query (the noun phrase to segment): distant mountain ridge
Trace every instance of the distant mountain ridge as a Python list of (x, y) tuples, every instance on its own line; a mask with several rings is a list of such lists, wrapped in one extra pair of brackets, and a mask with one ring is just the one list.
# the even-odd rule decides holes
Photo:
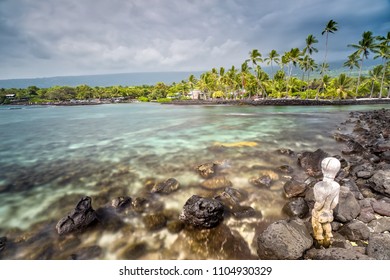
[(83, 84), (88, 85), (92, 87), (99, 86), (103, 87), (108, 86), (116, 86), (114, 85), (129, 86), (153, 85), (159, 82), (163, 82), (167, 84), (170, 84), (174, 82), (179, 82), (186, 79), (192, 74), (198, 78), (203, 71), (195, 71), (189, 72), (150, 72), (130, 73), (108, 74), (92, 75), (70, 76), (63, 76), (39, 78), (13, 79), (0, 80), (0, 88), (26, 88), (30, 86), (36, 86), (40, 88), (47, 88), (58, 85), (59, 86), (72, 86), (72, 87)]
[[(0, 80), (0, 88), (26, 88), (30, 86), (36, 86), (40, 88), (48, 88), (54, 86), (72, 86), (72, 87), (84, 84), (88, 85), (92, 87), (98, 86), (102, 87), (119, 85), (124, 86), (154, 85), (159, 82), (163, 82), (167, 84), (177, 83), (187, 79), (192, 74), (199, 79), (199, 76), (206, 71), (183, 71), (181, 72), (149, 72), (127, 73), (109, 74), (91, 75), (69, 76), (46, 77), (40, 78), (12, 79), (8, 79)], [(343, 66), (343, 62), (337, 62), (331, 63), (330, 68), (331, 70), (329, 74), (332, 76), (337, 76), (343, 72), (350, 74), (348, 69)], [(368, 60), (363, 68), (363, 74), (367, 73), (369, 69), (371, 69), (373, 65), (378, 65), (380, 61), (372, 61)], [(303, 73), (298, 69), (293, 69), (293, 75), (300, 77)], [(270, 75), (271, 73), (271, 67), (267, 66), (262, 68)], [(350, 75), (357, 76), (359, 70), (355, 69)], [(311, 78), (316, 77), (316, 73), (311, 73)], [(280, 68), (274, 67), (275, 71)], [(320, 76), (317, 72), (318, 78)]]

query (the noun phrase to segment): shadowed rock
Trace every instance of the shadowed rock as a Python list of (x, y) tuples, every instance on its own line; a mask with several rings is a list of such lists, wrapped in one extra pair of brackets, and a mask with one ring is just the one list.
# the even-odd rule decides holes
[(56, 226), (57, 231), (60, 235), (84, 229), (89, 225), (96, 220), (96, 214), (91, 205), (91, 198), (87, 196), (82, 198), (77, 204), (74, 210), (73, 210), (66, 216), (59, 220)]
[(190, 225), (195, 227), (206, 228), (212, 228), (216, 226), (223, 220), (224, 208), (223, 204), (219, 201), (215, 199), (211, 199), (205, 198), (195, 195), (187, 200), (179, 217), (179, 219)]
[(338, 204), (334, 210), (334, 216), (336, 220), (341, 222), (344, 223), (351, 221), (356, 218), (359, 214), (361, 209), (359, 204), (350, 190), (346, 187), (341, 186), (339, 196), (339, 202)]
[(338, 232), (347, 238), (348, 240), (352, 241), (367, 240), (369, 237), (370, 231), (366, 224), (361, 221), (357, 220), (354, 220), (342, 226)]
[(299, 197), (291, 200), (285, 204), (282, 210), (285, 213), (291, 217), (296, 217), (303, 218), (308, 214), (309, 210), (309, 208), (306, 202), (303, 197)]

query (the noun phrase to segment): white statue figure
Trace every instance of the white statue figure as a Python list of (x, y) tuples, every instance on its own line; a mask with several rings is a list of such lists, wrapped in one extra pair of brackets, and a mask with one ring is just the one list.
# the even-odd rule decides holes
[(325, 247), (329, 247), (332, 242), (333, 235), (332, 234), (331, 222), (333, 221), (333, 209), (337, 206), (339, 199), (340, 185), (336, 182), (334, 180), (339, 170), (341, 165), (338, 159), (331, 157), (327, 157), (321, 161), (322, 172), (324, 176), (322, 181), (316, 183), (314, 187), (314, 191), (315, 203), (312, 212), (312, 224), (315, 238), (319, 244)]

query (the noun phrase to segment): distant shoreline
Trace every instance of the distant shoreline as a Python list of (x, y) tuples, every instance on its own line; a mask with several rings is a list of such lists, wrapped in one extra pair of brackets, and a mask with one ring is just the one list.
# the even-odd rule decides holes
[[(331, 106), (354, 105), (363, 105), (390, 104), (390, 98), (377, 98), (367, 99), (369, 98), (338, 100), (294, 99), (283, 98), (279, 99), (268, 99), (250, 100), (246, 99), (240, 100), (174, 100), (171, 102), (164, 102), (160, 103), (153, 101), (144, 103), (150, 103), (166, 105), (182, 105), (186, 106), (197, 105), (231, 105), (238, 106), (242, 105), (255, 106)], [(41, 103), (17, 102), (9, 104), (0, 104), (0, 106), (86, 106), (93, 105), (114, 104), (143, 103), (136, 100), (126, 100), (116, 101), (104, 100), (99, 102), (93, 101), (77, 101), (79, 102), (70, 101)]]
[(318, 106), (341, 105), (363, 105), (386, 104), (390, 104), (390, 98), (381, 98), (383, 99), (375, 98), (369, 99), (363, 98), (365, 99), (361, 99), (333, 100), (319, 100), (309, 99), (305, 100), (299, 99), (271, 99), (249, 100), (181, 100), (164, 103), (162, 104), (185, 105), (241, 105), (264, 106)]

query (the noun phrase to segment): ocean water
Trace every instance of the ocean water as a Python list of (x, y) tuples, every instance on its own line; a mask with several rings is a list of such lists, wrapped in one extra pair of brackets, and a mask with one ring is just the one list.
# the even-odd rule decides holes
[[(192, 242), (190, 237), (182, 233), (173, 233), (164, 228), (160, 230), (151, 230), (146, 227), (143, 217), (150, 212), (168, 211), (175, 221), (186, 200), (194, 194), (210, 197), (217, 195), (221, 190), (210, 191), (200, 186), (204, 180), (197, 174), (195, 167), (204, 163), (216, 161), (223, 162), (222, 174), (232, 182), (232, 186), (247, 193), (248, 197), (244, 204), (253, 208), (258, 213), (255, 217), (239, 219), (228, 217), (223, 222), (234, 235), (245, 241), (251, 255), (255, 255), (256, 248), (253, 241), (256, 231), (273, 221), (285, 217), (281, 210), (286, 201), (283, 192), (283, 185), (290, 177), (300, 172), (295, 158), (275, 152), (281, 148), (288, 148), (296, 152), (313, 151), (320, 148), (332, 155), (339, 154), (343, 145), (336, 142), (332, 135), (348, 117), (348, 111), (378, 109), (389, 105), (304, 107), (300, 106), (283, 107), (273, 106), (181, 106), (146, 103), (104, 105), (59, 107), (43, 106), (0, 106), (0, 237), (6, 235), (11, 244), (3, 258), (22, 259), (50, 258), (55, 259), (68, 258), (84, 248), (96, 248), (87, 258), (112, 259), (134, 258), (149, 259), (170, 259), (217, 258), (211, 253), (199, 252), (192, 248), (187, 250), (179, 247)], [(143, 213), (135, 213), (130, 209), (118, 215), (120, 222), (118, 226), (110, 225), (66, 238), (58, 237), (55, 228), (56, 222), (72, 210), (81, 197), (87, 195), (91, 197), (94, 210), (110, 206), (111, 200), (119, 196), (142, 197), (150, 195), (146, 186), (152, 182), (164, 181), (169, 178), (176, 178), (180, 184), (179, 190), (168, 195), (155, 195), (152, 199), (158, 207), (152, 206)], [(262, 189), (250, 184), (248, 179), (267, 174), (273, 179), (271, 189)], [(293, 174), (285, 174), (277, 168), (286, 164), (295, 169)], [(226, 253), (228, 259), (236, 256)], [(78, 242), (69, 242), (73, 237)], [(37, 246), (41, 248), (37, 256)]]

